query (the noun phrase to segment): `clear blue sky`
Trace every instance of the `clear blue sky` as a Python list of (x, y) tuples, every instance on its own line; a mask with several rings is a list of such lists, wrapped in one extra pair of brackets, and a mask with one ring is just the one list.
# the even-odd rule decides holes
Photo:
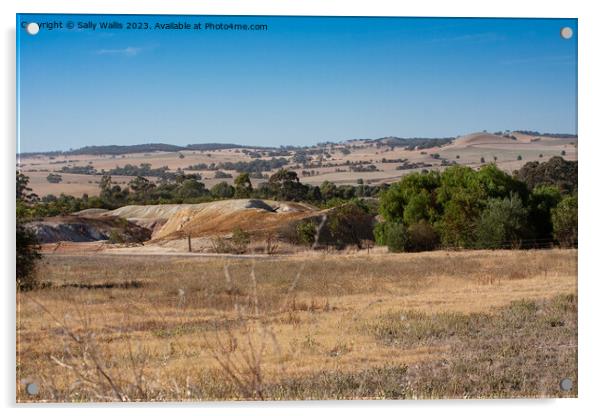
[[(411, 137), (433, 137), (454, 136), (481, 130), (523, 129), (576, 134), (577, 78), (577, 19), (481, 19), (269, 17), (22, 15), (17, 17), (18, 92), (20, 152), (73, 149), (87, 145), (132, 144), (160, 142), (184, 145), (192, 143), (229, 142), (270, 146), (311, 144), (321, 141), (390, 136)], [(161, 22), (268, 24), (268, 31), (219, 31), (42, 29), (37, 36), (29, 36), (18, 20), (28, 22), (79, 21)], [(576, 34), (569, 41), (560, 37), (560, 28), (570, 26)]]

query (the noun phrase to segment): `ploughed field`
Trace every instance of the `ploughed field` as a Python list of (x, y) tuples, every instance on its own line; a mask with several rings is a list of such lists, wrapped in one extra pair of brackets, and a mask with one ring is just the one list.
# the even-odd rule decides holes
[[(17, 293), (17, 401), (158, 401), (252, 399), (294, 400), (299, 399), (376, 399), (512, 397), (573, 397), (577, 396), (577, 250), (554, 250), (530, 251), (444, 251), (410, 254), (375, 253), (333, 254), (315, 253), (253, 258), (49, 254), (45, 255), (38, 270), (42, 288)], [(41, 388), (37, 396), (28, 396), (24, 387), (33, 381)], [(558, 385), (564, 377), (573, 380), (573, 390), (563, 392)]]

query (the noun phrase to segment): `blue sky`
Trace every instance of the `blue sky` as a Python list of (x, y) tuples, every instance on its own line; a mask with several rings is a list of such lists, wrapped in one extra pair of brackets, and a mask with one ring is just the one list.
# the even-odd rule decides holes
[[(19, 15), (17, 25), (18, 104), (20, 152), (62, 150), (90, 145), (120, 144), (229, 142), (270, 146), (312, 144), (317, 142), (389, 136), (412, 137), (447, 137), (483, 130), (524, 129), (563, 133), (577, 133), (577, 21), (573, 19), (482, 19), (271, 17)], [(43, 29), (35, 36), (28, 35), (19, 22), (97, 22), (107, 21), (160, 23), (179, 22), (267, 24), (267, 31), (124, 30)], [(570, 26), (576, 35), (568, 41), (560, 37), (560, 28)]]

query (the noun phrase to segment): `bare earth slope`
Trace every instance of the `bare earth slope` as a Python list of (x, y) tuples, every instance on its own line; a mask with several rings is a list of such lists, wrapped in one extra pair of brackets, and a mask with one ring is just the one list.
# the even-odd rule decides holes
[(238, 227), (248, 232), (265, 232), (276, 229), (291, 221), (298, 220), (316, 215), (317, 209), (306, 204), (286, 202), (282, 203), (252, 199), (240, 199), (238, 200), (228, 200), (187, 206), (174, 213), (154, 236), (153, 240), (182, 238), (188, 235), (192, 237), (230, 233)]

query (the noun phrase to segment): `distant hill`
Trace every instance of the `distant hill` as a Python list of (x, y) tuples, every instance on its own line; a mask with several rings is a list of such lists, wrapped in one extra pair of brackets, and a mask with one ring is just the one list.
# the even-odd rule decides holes
[(578, 136), (574, 134), (556, 133), (541, 133), (537, 131), (523, 130), (515, 130), (516, 133), (518, 133), (531, 136), (542, 136), (554, 138), (576, 139)]
[(186, 146), (182, 146), (160, 143), (150, 143), (149, 144), (125, 145), (86, 146), (81, 148), (67, 151), (30, 152), (19, 154), (23, 157), (38, 155), (49, 156), (66, 155), (120, 155), (134, 153), (171, 152), (175, 152), (188, 150), (211, 151), (224, 149), (243, 148), (258, 148), (255, 146), (245, 146), (236, 144), (222, 143), (212, 143), (190, 144)]

